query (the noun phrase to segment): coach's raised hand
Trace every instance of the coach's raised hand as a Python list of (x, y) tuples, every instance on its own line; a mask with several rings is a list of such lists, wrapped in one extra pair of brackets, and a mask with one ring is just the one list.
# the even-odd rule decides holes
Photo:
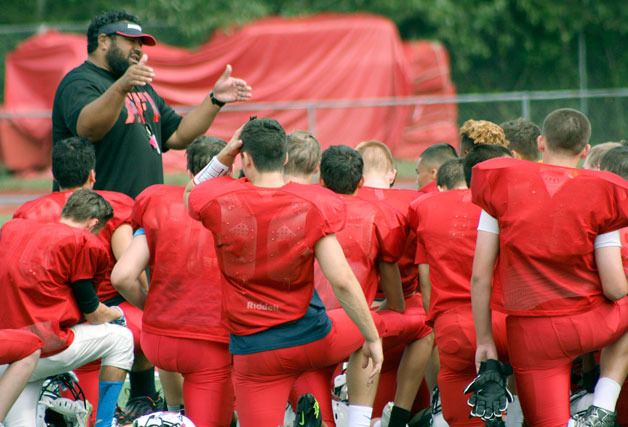
[(216, 82), (212, 91), (214, 98), (220, 103), (227, 103), (246, 100), (252, 97), (252, 88), (242, 79), (236, 78), (231, 76), (232, 69), (231, 65), (227, 65), (223, 73)]
[(118, 79), (116, 83), (119, 87), (119, 89), (125, 93), (132, 91), (134, 86), (144, 86), (152, 82), (154, 75), (154, 70), (146, 64), (148, 60), (148, 55), (144, 54), (138, 62), (129, 66), (124, 74)]

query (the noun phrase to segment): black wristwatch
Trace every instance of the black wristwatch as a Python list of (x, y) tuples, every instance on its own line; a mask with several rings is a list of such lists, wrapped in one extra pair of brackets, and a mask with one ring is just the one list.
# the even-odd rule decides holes
[(217, 99), (212, 91), (209, 96), (212, 103), (220, 108), (221, 108), (227, 103)]

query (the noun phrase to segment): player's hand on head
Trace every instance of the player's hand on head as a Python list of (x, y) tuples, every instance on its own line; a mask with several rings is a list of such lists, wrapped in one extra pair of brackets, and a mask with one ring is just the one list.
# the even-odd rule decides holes
[(138, 63), (129, 66), (124, 74), (117, 81), (123, 92), (130, 92), (136, 86), (144, 86), (152, 82), (154, 75), (154, 71), (151, 67), (147, 65), (148, 55), (144, 54)]
[(476, 371), (479, 371), (481, 362), (483, 362), (489, 359), (498, 359), (497, 349), (496, 348), (495, 343), (492, 341), (487, 343), (478, 343), (477, 346), (475, 356)]
[(364, 342), (362, 350), (365, 357), (363, 363), (362, 368), (366, 370), (369, 366), (369, 361), (371, 365), (371, 370), (369, 374), (369, 383), (373, 383), (381, 371), (384, 359), (381, 339), (378, 338), (376, 341), (369, 341), (367, 340)]
[(212, 91), (216, 99), (221, 102), (227, 103), (247, 100), (247, 99), (251, 98), (252, 92), (252, 88), (242, 79), (236, 78), (231, 76), (232, 69), (231, 65), (227, 65), (224, 71), (216, 82)]

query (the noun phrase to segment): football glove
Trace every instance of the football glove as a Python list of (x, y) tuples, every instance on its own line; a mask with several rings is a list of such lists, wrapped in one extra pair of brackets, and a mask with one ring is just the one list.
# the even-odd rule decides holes
[(509, 403), (513, 402), (513, 397), (507, 386), (507, 379), (512, 373), (512, 367), (493, 359), (490, 359), (481, 363), (479, 372), (477, 376), (464, 390), (464, 394), (473, 393), (467, 403), (472, 407), (471, 416), (479, 417), (484, 420), (491, 420), (497, 417), (501, 417), (503, 412), (505, 412)]
[(119, 306), (111, 306), (111, 308), (114, 308), (120, 311), (121, 315), (118, 319), (115, 319), (109, 322), (109, 323), (122, 326), (126, 328), (127, 324), (124, 312)]

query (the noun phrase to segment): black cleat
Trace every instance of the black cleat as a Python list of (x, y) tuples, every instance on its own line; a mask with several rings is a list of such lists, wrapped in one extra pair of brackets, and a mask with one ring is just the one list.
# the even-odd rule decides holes
[(320, 427), (322, 424), (322, 419), (318, 402), (312, 394), (306, 393), (299, 398), (296, 411), (296, 416), (293, 427)]

